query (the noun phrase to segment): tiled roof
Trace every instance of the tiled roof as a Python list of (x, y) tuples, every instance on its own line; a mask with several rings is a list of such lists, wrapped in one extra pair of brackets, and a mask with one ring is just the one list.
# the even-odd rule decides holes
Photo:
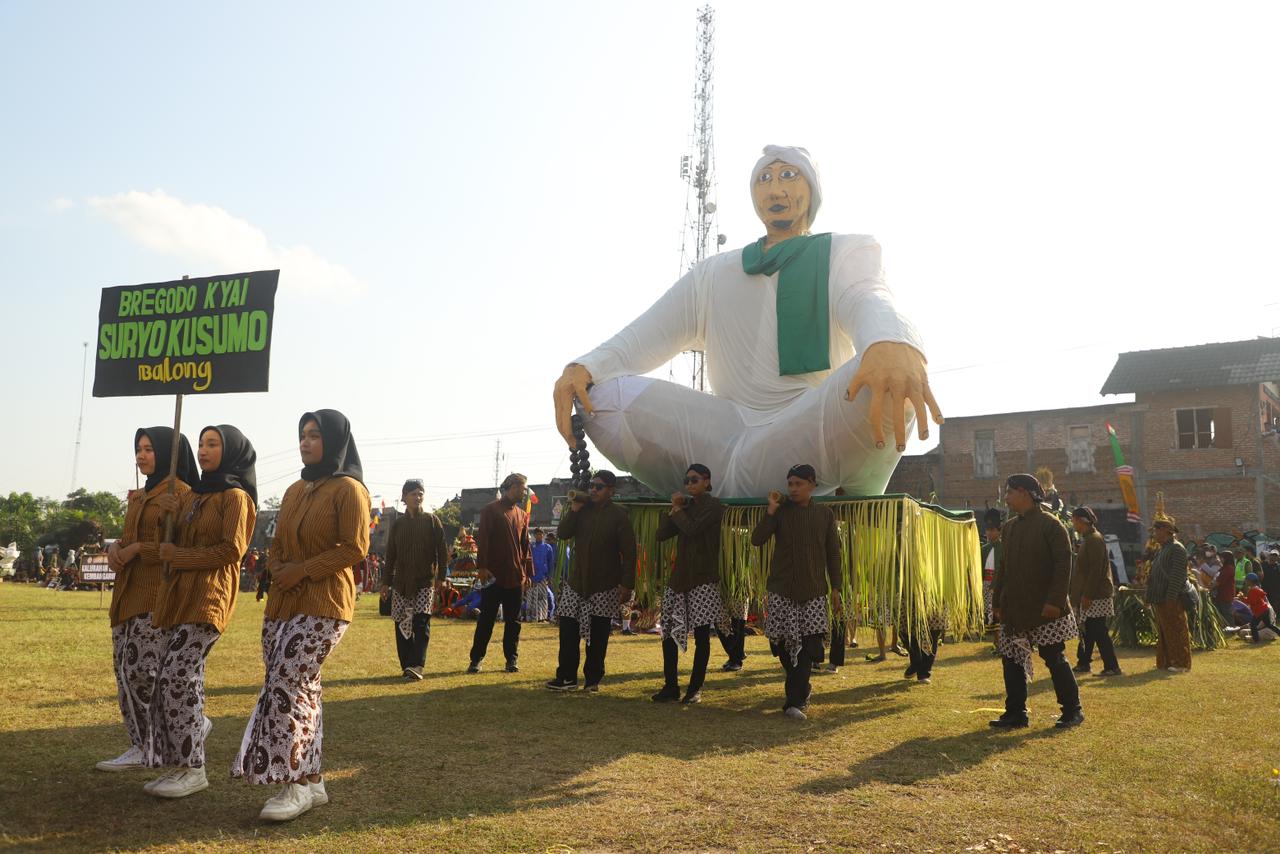
[(1102, 395), (1163, 390), (1204, 388), (1280, 381), (1280, 338), (1260, 338), (1251, 340), (1122, 353), (1101, 390)]

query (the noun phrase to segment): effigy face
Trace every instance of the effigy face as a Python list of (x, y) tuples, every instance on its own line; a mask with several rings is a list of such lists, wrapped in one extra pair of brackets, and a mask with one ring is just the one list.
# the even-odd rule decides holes
[(775, 233), (793, 235), (803, 234), (808, 230), (812, 189), (798, 166), (781, 160), (777, 160), (758, 169), (752, 179), (752, 198), (756, 213), (772, 237)]

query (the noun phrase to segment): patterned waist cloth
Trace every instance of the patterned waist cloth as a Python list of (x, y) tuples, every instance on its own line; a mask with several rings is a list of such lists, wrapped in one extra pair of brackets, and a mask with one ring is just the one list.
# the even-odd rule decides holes
[(1030, 630), (1016, 630), (1006, 624), (1002, 624), (999, 645), (999, 651), (1003, 657), (1012, 659), (1021, 665), (1029, 682), (1033, 676), (1032, 658), (1033, 646), (1041, 646), (1061, 643), (1078, 636), (1079, 630), (1075, 614), (1069, 608), (1062, 616)]
[(673, 639), (682, 651), (687, 650), (687, 637), (694, 629), (709, 625), (726, 636), (730, 631), (729, 616), (725, 608), (718, 585), (711, 583), (696, 586), (686, 593), (678, 593), (667, 587), (661, 601), (661, 620), (663, 637)]
[(415, 614), (430, 614), (433, 608), (434, 588), (429, 585), (419, 590), (414, 596), (406, 598), (393, 589), (391, 593), (391, 617), (396, 622), (400, 635), (407, 640), (412, 639), (412, 619)]
[(557, 616), (561, 619), (567, 618), (577, 620), (579, 627), (579, 636), (589, 644), (591, 643), (591, 617), (608, 617), (611, 621), (619, 611), (621, 605), (619, 588), (615, 587), (593, 594), (585, 599), (566, 582), (562, 588), (560, 598), (557, 604)]
[(764, 631), (771, 643), (784, 649), (791, 658), (793, 666), (797, 664), (803, 636), (824, 635), (828, 632), (828, 619), (827, 596), (823, 595), (804, 602), (798, 602), (770, 591), (767, 596)]

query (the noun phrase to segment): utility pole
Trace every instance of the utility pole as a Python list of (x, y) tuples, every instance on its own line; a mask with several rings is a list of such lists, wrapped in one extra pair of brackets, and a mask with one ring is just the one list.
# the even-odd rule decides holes
[[(696, 61), (694, 93), (694, 127), (691, 152), (681, 158), (681, 177), (687, 184), (685, 223), (681, 246), (681, 274), (710, 255), (727, 241), (726, 236), (717, 232), (714, 167), (713, 120), (714, 12), (710, 4), (699, 9), (697, 16)], [(693, 358), (692, 386), (701, 391), (706, 391), (704, 351), (690, 351)]]
[(501, 449), (501, 440), (499, 437), (496, 441), (493, 478), (494, 482), (494, 487), (498, 487), (500, 483)]
[(73, 458), (71, 493), (77, 488), (78, 476), (78, 462), (81, 446), (86, 378), (87, 374), (87, 355), (89, 342), (85, 341), (83, 345), (82, 368), (82, 382), (80, 391), (79, 412)]

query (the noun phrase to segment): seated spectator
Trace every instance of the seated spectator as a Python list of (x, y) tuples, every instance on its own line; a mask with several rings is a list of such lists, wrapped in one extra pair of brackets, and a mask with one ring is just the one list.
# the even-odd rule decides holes
[(1213, 591), (1222, 564), (1213, 544), (1206, 544), (1197, 552), (1196, 569), (1200, 586)]

